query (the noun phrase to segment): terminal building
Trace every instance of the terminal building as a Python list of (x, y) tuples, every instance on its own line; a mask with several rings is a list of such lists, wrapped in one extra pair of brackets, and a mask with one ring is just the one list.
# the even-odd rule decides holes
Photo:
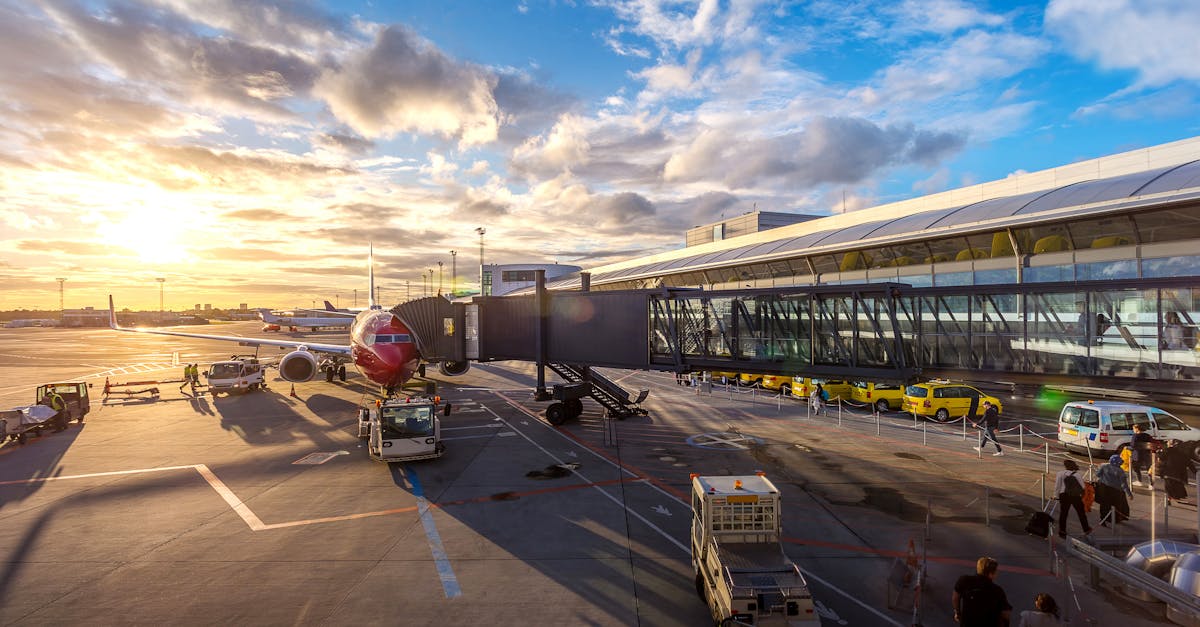
[[(655, 255), (592, 268), (585, 277), (577, 273), (546, 281), (548, 289), (604, 291), (656, 288), (695, 290), (700, 293), (765, 292), (803, 296), (846, 292), (800, 308), (810, 317), (809, 329), (789, 330), (797, 314), (775, 304), (757, 308), (745, 298), (719, 305), (705, 300), (706, 316), (722, 334), (741, 323), (736, 350), (723, 349), (732, 358), (756, 358), (746, 347), (756, 345), (759, 356), (780, 332), (802, 345), (787, 363), (853, 366), (868, 361), (902, 362), (924, 374), (996, 379), (997, 373), (1046, 381), (1059, 374), (1072, 381), (1137, 388), (1144, 382), (1164, 383), (1173, 390), (1196, 395), (1193, 379), (1200, 374), (1196, 337), (1200, 314), (1200, 137), (861, 210), (764, 228)], [(903, 337), (906, 347), (869, 360), (853, 346), (821, 346), (821, 342), (870, 334), (887, 345), (890, 328)], [(693, 229), (697, 235), (717, 232), (714, 225)]]
[(581, 271), (579, 266), (556, 264), (484, 264), (483, 269), (483, 295), (502, 296), (524, 288), (531, 288), (534, 284), (537, 270), (545, 270), (546, 280), (554, 280)]

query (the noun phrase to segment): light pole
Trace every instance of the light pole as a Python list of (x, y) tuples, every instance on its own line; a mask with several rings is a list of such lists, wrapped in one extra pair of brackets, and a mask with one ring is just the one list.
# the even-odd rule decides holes
[(356, 310), (357, 308), (357, 290), (355, 287), (353, 295), (353, 306)]
[(63, 318), (64, 304), (64, 282), (68, 279), (64, 278), (55, 278), (59, 285), (60, 297), (60, 324)]
[(159, 276), (156, 280), (160, 286), (160, 314), (159, 319), (162, 320), (164, 316), (164, 303), (163, 299), (164, 291), (165, 278)]
[(487, 228), (479, 227), (474, 230), (480, 235), (480, 253), (479, 272), (480, 294), (482, 296), (486, 295), (484, 289), (484, 236)]
[(429, 286), (428, 290), (427, 295), (432, 295), (433, 289), (433, 269), (429, 267), (428, 272), (428, 286)]
[(452, 271), (451, 294), (452, 298), (456, 295), (456, 259), (457, 251), (451, 249), (450, 253), (452, 257)]
[(335, 294), (335, 308), (340, 308), (340, 294)]
[(444, 264), (442, 261), (438, 261), (438, 290), (437, 295), (440, 296), (442, 295), (443, 287), (443, 268)]

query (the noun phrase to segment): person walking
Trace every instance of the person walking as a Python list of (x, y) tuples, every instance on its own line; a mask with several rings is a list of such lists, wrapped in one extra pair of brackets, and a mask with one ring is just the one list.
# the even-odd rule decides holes
[(1188, 496), (1186, 488), (1188, 476), (1195, 472), (1196, 466), (1192, 460), (1191, 449), (1182, 445), (1180, 440), (1172, 439), (1167, 442), (1167, 447), (1163, 452), (1163, 468), (1164, 486), (1168, 499), (1174, 501), (1184, 501)]
[(1022, 611), (1020, 617), (1019, 627), (1055, 627), (1062, 624), (1057, 603), (1051, 595), (1043, 592), (1036, 595), (1034, 602), (1035, 609)]
[(1134, 433), (1131, 440), (1130, 451), (1130, 467), (1136, 479), (1132, 485), (1143, 486), (1142, 472), (1149, 467), (1152, 460), (1153, 438), (1150, 434), (1145, 432), (1145, 427), (1141, 424), (1134, 424), (1132, 428)]
[(1008, 624), (1012, 608), (1002, 587), (995, 583), (998, 572), (998, 562), (991, 557), (982, 557), (977, 560), (976, 575), (962, 575), (955, 584), (952, 595), (952, 606), (954, 614), (954, 621), (963, 627), (995, 627)]
[(996, 431), (999, 427), (1000, 421), (998, 409), (989, 401), (983, 401), (984, 412), (978, 446), (973, 449), (977, 451), (981, 451), (989, 439), (994, 445), (997, 451), (992, 456), (1001, 456), (1004, 454), (996, 436)]
[[(1102, 526), (1108, 527), (1114, 523), (1124, 522), (1129, 517), (1130, 509), (1129, 500), (1134, 497), (1128, 481), (1128, 476), (1122, 467), (1122, 456), (1113, 454), (1109, 459), (1109, 463), (1101, 466), (1097, 472), (1096, 501), (1100, 506), (1099, 512)], [(1109, 520), (1109, 511), (1113, 512), (1112, 524)]]
[(1055, 481), (1055, 492), (1062, 508), (1058, 522), (1058, 536), (1065, 539), (1068, 514), (1071, 507), (1075, 508), (1084, 535), (1090, 537), (1092, 529), (1088, 522), (1083, 501), (1083, 482), (1077, 475), (1079, 468), (1078, 464), (1072, 459), (1063, 460), (1064, 470), (1058, 472)]
[(811, 410), (813, 415), (819, 415), (824, 408), (825, 403), (824, 399), (825, 393), (821, 384), (817, 382), (809, 398)]
[(179, 391), (181, 392), (190, 384), (191, 378), (191, 368), (190, 364), (185, 364), (183, 368), (183, 375), (181, 384), (179, 387)]
[(199, 383), (199, 375), (198, 364), (192, 363), (189, 367), (189, 377), (191, 389), (194, 394), (195, 389)]

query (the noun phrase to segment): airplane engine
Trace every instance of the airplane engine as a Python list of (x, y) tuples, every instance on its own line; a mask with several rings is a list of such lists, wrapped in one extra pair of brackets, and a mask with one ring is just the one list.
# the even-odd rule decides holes
[(318, 360), (314, 355), (306, 350), (295, 350), (285, 355), (278, 364), (278, 368), (281, 378), (289, 382), (306, 382), (312, 380), (318, 370)]
[(470, 363), (467, 361), (443, 361), (438, 364), (439, 373), (448, 376), (458, 376), (466, 373), (470, 367)]

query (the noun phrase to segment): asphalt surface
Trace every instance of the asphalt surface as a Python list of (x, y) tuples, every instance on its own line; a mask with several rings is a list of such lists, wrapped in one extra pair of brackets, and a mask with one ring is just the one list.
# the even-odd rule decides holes
[[(953, 582), (985, 554), (1001, 561), (1000, 582), (1017, 611), (1031, 608), (1035, 593), (1049, 591), (1080, 625), (1166, 625), (1163, 605), (1129, 600), (1106, 583), (1092, 590), (1081, 562), (1061, 557), (1058, 547), (1022, 531), (1040, 505), (1043, 473), (1061, 468), (1061, 456), (1045, 449), (1055, 412), (1006, 403), (1005, 457), (973, 451), (975, 432), (958, 424), (934, 425), (897, 413), (876, 417), (848, 405), (811, 417), (804, 403), (742, 389), (681, 387), (669, 373), (607, 371), (628, 389), (648, 388), (647, 416), (609, 422), (589, 399), (580, 418), (556, 429), (546, 423), (532, 395), (535, 370), (527, 363), (477, 364), (463, 377), (438, 379), (439, 393), (455, 407), (443, 424), (448, 453), (438, 460), (390, 465), (370, 460), (356, 436), (355, 410), (375, 397), (356, 373), (345, 383), (286, 384), (271, 370), (269, 391), (215, 399), (178, 390), (178, 383), (158, 383), (159, 394), (101, 396), (102, 384), (179, 380), (183, 362), (207, 363), (246, 350), (224, 343), (100, 330), (0, 329), (0, 408), (31, 403), (36, 385), (55, 379), (93, 382), (92, 413), (66, 431), (0, 447), (0, 625), (114, 624), (711, 625), (694, 588), (688, 552), (689, 474), (744, 474), (762, 470), (784, 491), (785, 549), (807, 576), (826, 625), (949, 625)], [(887, 584), (893, 569), (909, 557), (909, 548), (929, 572), (922, 594)], [(1119, 538), (1131, 543), (1150, 537), (1150, 494), (1140, 493)], [(1159, 536), (1195, 533), (1195, 506), (1175, 506), (1164, 528), (1162, 508), (1153, 513)], [(258, 335), (254, 322), (198, 328), (205, 333)], [(343, 342), (344, 333), (319, 333), (322, 343)], [(568, 473), (545, 472), (559, 463), (574, 466)]]

